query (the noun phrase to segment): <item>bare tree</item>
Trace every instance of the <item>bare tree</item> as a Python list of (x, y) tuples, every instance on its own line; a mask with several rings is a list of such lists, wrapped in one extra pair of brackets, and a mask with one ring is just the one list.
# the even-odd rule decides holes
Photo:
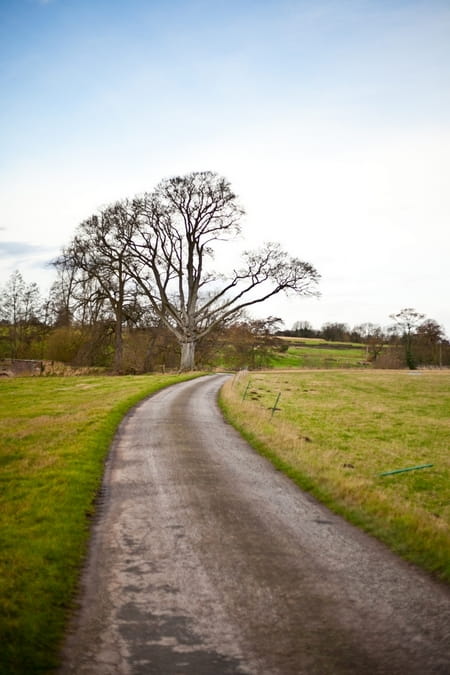
[(446, 337), (444, 328), (437, 321), (433, 319), (427, 319), (417, 327), (417, 335), (427, 343), (430, 344), (438, 344), (444, 341)]
[(258, 251), (244, 253), (242, 266), (225, 275), (213, 271), (208, 264), (214, 257), (214, 247), (235, 237), (240, 231), (240, 220), (243, 212), (227, 180), (211, 172), (195, 172), (182, 177), (175, 177), (162, 181), (153, 192), (133, 201), (131, 211), (128, 203), (128, 227), (122, 229), (118, 237), (126, 252), (123, 264), (151, 305), (154, 312), (173, 333), (181, 345), (181, 370), (192, 370), (194, 366), (196, 344), (216, 326), (228, 318), (283, 291), (291, 291), (298, 295), (314, 295), (319, 275), (312, 265), (289, 256), (275, 243), (268, 243)]
[(8, 349), (10, 358), (23, 358), (29, 356), (28, 348), (41, 329), (42, 309), (42, 302), (38, 286), (34, 282), (27, 284), (17, 269), (11, 275), (4, 287), (0, 291), (0, 321), (8, 327)]
[(349, 337), (349, 329), (348, 325), (344, 323), (332, 322), (328, 322), (323, 325), (321, 329), (321, 337), (328, 341), (348, 341)]
[(67, 249), (63, 249), (62, 253), (53, 263), (57, 272), (57, 277), (51, 287), (47, 303), (47, 307), (48, 323), (50, 323), (55, 327), (69, 327), (74, 317), (75, 307), (74, 288), (77, 282), (78, 271), (71, 263), (69, 254)]
[(417, 327), (416, 333), (417, 351), (420, 362), (428, 364), (438, 365), (442, 366), (442, 357), (446, 350), (445, 348), (448, 344), (446, 337), (444, 328), (438, 322), (433, 319), (427, 319)]
[(375, 324), (368, 322), (358, 325), (353, 328), (352, 335), (354, 335), (356, 341), (362, 341), (366, 346), (366, 356), (368, 361), (376, 361), (383, 350), (387, 339), (381, 327)]
[(122, 370), (123, 350), (123, 325), (127, 318), (127, 305), (135, 311), (136, 305), (136, 287), (133, 282), (125, 260), (128, 254), (128, 243), (133, 225), (133, 211), (128, 202), (121, 202), (108, 207), (98, 215), (94, 215), (80, 225), (73, 240), (54, 263), (61, 272), (65, 271), (65, 276), (72, 279), (71, 292), (77, 307), (83, 310), (83, 319), (87, 310), (94, 311), (95, 320), (112, 314), (115, 327), (114, 367), (117, 373)]
[(313, 328), (312, 324), (308, 321), (302, 320), (304, 321), (296, 321), (293, 325), (290, 333), (297, 337), (315, 337), (316, 332)]
[(416, 365), (412, 350), (412, 338), (417, 327), (424, 318), (426, 316), (418, 312), (412, 308), (405, 308), (395, 314), (390, 315), (390, 318), (393, 319), (402, 331), (405, 348), (405, 354), (407, 366), (411, 369), (415, 369)]

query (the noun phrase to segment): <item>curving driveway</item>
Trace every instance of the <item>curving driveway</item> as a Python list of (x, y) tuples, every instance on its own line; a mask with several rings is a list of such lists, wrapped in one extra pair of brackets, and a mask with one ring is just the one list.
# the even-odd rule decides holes
[(253, 451), (222, 418), (216, 404), (217, 392), (227, 376), (217, 375), (182, 383), (158, 393), (135, 408), (122, 423), (109, 457), (104, 482), (100, 512), (95, 525), (82, 587), (80, 612), (74, 618), (63, 653), (62, 674), (223, 675), (227, 674), (282, 675), (397, 674), (426, 675), (450, 673), (450, 590), (391, 554), (385, 547), (336, 516), (300, 490)]

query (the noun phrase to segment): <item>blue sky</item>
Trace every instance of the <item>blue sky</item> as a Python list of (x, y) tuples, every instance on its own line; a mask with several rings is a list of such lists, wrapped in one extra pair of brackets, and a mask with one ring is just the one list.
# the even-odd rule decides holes
[(322, 275), (321, 299), (279, 299), (255, 310), (255, 315), (279, 314), (289, 328), (296, 320), (308, 320), (317, 328), (327, 321), (390, 323), (389, 314), (410, 306), (443, 324), (450, 335), (449, 213), (450, 203), (450, 9), (449, 1), (301, 0), (156, 1), (148, 0), (0, 0), (0, 69), (2, 104), (0, 111), (0, 284), (18, 267), (27, 281), (37, 281), (45, 291), (54, 275), (45, 264), (69, 241), (78, 223), (109, 202), (153, 188), (163, 177), (207, 168), (227, 176), (246, 210), (242, 237), (218, 265), (227, 265), (239, 251), (269, 240), (279, 241), (294, 255), (313, 263)]

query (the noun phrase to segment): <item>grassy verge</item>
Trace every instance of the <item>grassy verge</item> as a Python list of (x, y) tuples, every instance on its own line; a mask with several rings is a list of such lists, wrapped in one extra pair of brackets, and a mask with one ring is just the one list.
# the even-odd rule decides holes
[(189, 376), (162, 376), (50, 378), (20, 378), (0, 381), (0, 672), (10, 675), (44, 673), (56, 665), (57, 652), (85, 553), (89, 529), (89, 519), (94, 509), (94, 500), (101, 481), (105, 457), (119, 422), (130, 408), (144, 397), (166, 386), (189, 378)]
[[(327, 371), (284, 373), (271, 372), (250, 374), (226, 383), (221, 395), (221, 404), (227, 417), (255, 447), (303, 488), (311, 492), (331, 508), (383, 541), (405, 558), (424, 567), (446, 581), (450, 581), (450, 459), (448, 449), (450, 426), (450, 373), (443, 371), (420, 373), (369, 370), (365, 371)], [(431, 468), (381, 477), (379, 473), (432, 462)], [(271, 412), (279, 392), (281, 394), (276, 413)]]

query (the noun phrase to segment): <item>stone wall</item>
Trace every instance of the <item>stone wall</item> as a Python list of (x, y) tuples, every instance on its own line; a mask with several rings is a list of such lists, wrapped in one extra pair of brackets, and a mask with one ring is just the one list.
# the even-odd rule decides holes
[(44, 370), (44, 364), (42, 360), (5, 359), (0, 359), (0, 376), (38, 376), (42, 374)]

